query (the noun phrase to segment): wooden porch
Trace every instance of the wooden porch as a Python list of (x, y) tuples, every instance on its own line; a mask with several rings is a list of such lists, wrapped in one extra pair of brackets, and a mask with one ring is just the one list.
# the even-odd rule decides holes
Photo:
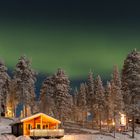
[(34, 129), (30, 130), (30, 137), (47, 137), (47, 138), (51, 137), (51, 138), (55, 137), (60, 138), (64, 136), (64, 129), (53, 129), (51, 130), (47, 129), (49, 130), (45, 129)]

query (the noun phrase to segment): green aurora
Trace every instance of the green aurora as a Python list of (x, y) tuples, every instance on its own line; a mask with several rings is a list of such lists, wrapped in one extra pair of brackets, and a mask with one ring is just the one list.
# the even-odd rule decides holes
[(38, 22), (34, 23), (30, 22), (26, 22), (22, 23), (22, 21), (18, 22), (11, 22), (6, 21), (0, 23), (0, 57), (5, 61), (6, 65), (10, 68), (14, 68), (18, 60), (21, 55), (26, 54), (32, 61), (32, 65), (35, 70), (39, 72), (46, 73), (53, 73), (59, 68), (63, 68), (66, 72), (72, 79), (83, 78), (87, 77), (88, 72), (91, 70), (93, 71), (95, 75), (99, 74), (104, 77), (110, 77), (111, 72), (113, 68), (113, 65), (117, 64), (121, 70), (123, 63), (123, 61), (128, 53), (135, 48), (140, 49), (140, 37), (138, 25), (130, 25), (120, 24), (122, 25), (114, 24), (104, 24), (104, 26), (94, 23), (89, 22), (87, 23), (71, 23), (62, 21), (57, 23), (52, 21), (50, 22)]

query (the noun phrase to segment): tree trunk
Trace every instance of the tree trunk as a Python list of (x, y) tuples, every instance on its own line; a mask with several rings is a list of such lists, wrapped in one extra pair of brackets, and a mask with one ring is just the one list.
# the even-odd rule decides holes
[(132, 121), (132, 138), (136, 137), (135, 136), (135, 116), (133, 114)]
[(100, 134), (102, 129), (101, 118), (101, 113), (99, 113), (99, 117), (100, 123)]
[(31, 115), (33, 115), (34, 109), (33, 105), (30, 106)]
[(88, 112), (87, 109), (84, 115), (85, 119), (85, 127), (87, 127), (88, 121)]
[(0, 123), (1, 121), (1, 115), (2, 111), (1, 102), (1, 91), (0, 94)]
[[(132, 138), (136, 137), (135, 136), (135, 117), (133, 113), (132, 120)], [(132, 101), (133, 105), (136, 105), (135, 104), (135, 98), (133, 96)], [(134, 106), (133, 110), (135, 113), (135, 106)]]
[[(94, 117), (92, 115), (92, 130), (94, 127)], [(93, 112), (92, 113), (93, 115)]]
[(0, 87), (0, 121), (1, 123), (1, 119), (2, 109), (2, 87)]
[(82, 113), (82, 119), (83, 125), (82, 123), (84, 129), (84, 110)]
[(24, 117), (27, 117), (27, 107), (28, 106), (24, 105)]
[(107, 130), (109, 133), (109, 111), (107, 111)]
[(14, 106), (13, 109), (14, 114), (13, 117), (16, 117), (16, 105), (12, 105)]
[(94, 127), (94, 119), (95, 115), (94, 117), (94, 112), (93, 108), (91, 109), (92, 115), (92, 130)]
[(114, 127), (113, 125), (114, 129), (114, 134), (113, 135), (115, 139), (116, 135), (115, 137), (116, 133), (116, 125), (115, 114), (114, 115), (114, 125), (113, 123)]

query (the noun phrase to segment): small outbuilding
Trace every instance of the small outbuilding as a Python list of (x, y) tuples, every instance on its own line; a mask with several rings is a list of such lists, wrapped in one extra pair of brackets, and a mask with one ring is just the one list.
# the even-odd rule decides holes
[(11, 124), (12, 128), (12, 134), (14, 134), (16, 136), (24, 135), (32, 137), (63, 137), (64, 135), (64, 130), (62, 129), (58, 129), (58, 127), (61, 122), (58, 120), (43, 113), (38, 113), (36, 114), (31, 116), (20, 120), (20, 121), (13, 124)]

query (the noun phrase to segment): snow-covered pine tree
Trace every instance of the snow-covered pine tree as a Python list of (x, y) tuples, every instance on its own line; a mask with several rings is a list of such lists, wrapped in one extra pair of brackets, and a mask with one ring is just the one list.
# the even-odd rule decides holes
[(83, 109), (87, 108), (86, 105), (86, 92), (85, 85), (86, 84), (82, 83), (81, 82), (80, 87), (78, 94), (78, 98), (77, 103), (79, 107)]
[(93, 110), (94, 98), (95, 94), (94, 93), (94, 84), (93, 73), (90, 71), (88, 75), (87, 83), (87, 87), (88, 91), (87, 89), (86, 101), (88, 109), (91, 111)]
[(95, 88), (96, 86), (95, 91), (95, 101), (94, 108), (96, 112), (96, 116), (98, 117), (98, 122), (100, 130), (101, 133), (102, 126), (101, 122), (103, 117), (104, 112), (106, 103), (105, 98), (105, 93), (101, 78), (99, 75), (98, 75), (95, 82)]
[(77, 104), (78, 98), (78, 92), (77, 88), (75, 88), (73, 96), (73, 105), (72, 109), (73, 115), (73, 119), (75, 122), (78, 121), (78, 114), (79, 112)]
[[(93, 122), (95, 118), (95, 109), (94, 111), (95, 98), (94, 83), (93, 73), (90, 71), (88, 75), (87, 84), (87, 93), (86, 97), (87, 107), (89, 112), (92, 113), (93, 118), (92, 119)], [(92, 126), (93, 128), (93, 123)]]
[[(111, 100), (110, 98), (111, 102), (109, 102), (113, 104), (109, 105), (110, 107), (110, 114), (112, 117), (114, 124), (114, 138), (115, 136), (115, 127), (117, 122), (118, 124), (119, 120), (118, 118), (122, 117), (120, 115), (120, 113), (122, 113), (124, 108), (123, 95), (122, 97), (121, 83), (119, 71), (117, 66), (114, 66), (112, 77), (111, 84), (111, 98), (110, 96)], [(112, 111), (112, 115), (111, 113)]]
[(9, 117), (15, 117), (16, 115), (16, 105), (17, 103), (15, 99), (15, 93), (16, 93), (14, 81), (12, 78), (11, 81), (9, 93), (7, 97), (6, 103), (7, 101), (6, 105), (7, 103), (6, 107), (7, 105), (7, 112), (6, 116)]
[(112, 90), (114, 91), (111, 91), (115, 94), (111, 95), (114, 97), (114, 108), (115, 106), (114, 110), (115, 109), (114, 111), (117, 112), (114, 114), (118, 115), (123, 112), (124, 106), (123, 97), (121, 87), (121, 81), (119, 71), (117, 66), (114, 66), (114, 70), (113, 71), (111, 85), (112, 83)]
[(57, 72), (54, 76), (54, 82), (55, 80), (54, 87), (54, 101), (56, 106), (57, 114), (56, 116), (62, 121), (70, 120), (71, 119), (72, 109), (72, 97), (69, 92), (70, 92), (70, 82), (67, 75), (65, 74), (64, 70), (63, 70), (59, 68)]
[(40, 112), (45, 113), (47, 114), (46, 110), (47, 104), (46, 103), (47, 101), (46, 96), (47, 92), (46, 94), (47, 90), (47, 88), (48, 84), (47, 86), (46, 81), (44, 81), (41, 88), (40, 93), (39, 101), (40, 105), (39, 108)]
[(73, 96), (73, 104), (77, 106), (77, 102), (78, 98), (77, 100), (78, 96), (78, 92), (77, 88), (75, 88)]
[(105, 88), (105, 93), (106, 107), (106, 111), (105, 109), (106, 113), (106, 118), (109, 126), (109, 121), (113, 120), (112, 119), (112, 117), (113, 107), (112, 109), (113, 105), (112, 94), (112, 90), (110, 82), (107, 82), (107, 84)]
[(135, 49), (129, 54), (128, 55), (125, 60), (124, 63), (122, 71), (122, 87), (124, 99), (125, 105), (125, 110), (127, 114), (128, 117), (132, 119), (132, 138), (134, 138), (135, 134), (135, 119), (136, 117), (140, 117), (140, 102), (139, 104), (140, 98), (140, 52), (139, 52)]
[(36, 76), (35, 78), (36, 73), (32, 70), (31, 65), (31, 63), (29, 59), (25, 56), (21, 56), (18, 62), (14, 71), (13, 82), (14, 80), (15, 94), (15, 100), (17, 101), (18, 105), (19, 103), (22, 104), (24, 109), (25, 109), (24, 116), (25, 118), (28, 114), (27, 113), (27, 109), (28, 107), (32, 107), (34, 105), (35, 97), (35, 88)]
[(121, 81), (120, 74), (118, 68), (118, 66), (116, 65), (114, 65), (112, 77), (114, 84), (119, 88), (120, 88), (121, 91)]
[(55, 116), (53, 115), (57, 113), (56, 112), (54, 100), (53, 97), (54, 99), (54, 80), (53, 76), (49, 76), (51, 77), (47, 77), (43, 83), (41, 88), (40, 95), (40, 100), (39, 98), (40, 104), (40, 111), (45, 113), (51, 116)]
[[(117, 119), (119, 115), (120, 117), (118, 118), (122, 117), (120, 115), (121, 112), (122, 114), (123, 110), (123, 98), (120, 88), (116, 86), (113, 80), (111, 82), (111, 95), (112, 105), (110, 109), (111, 109), (112, 113), (111, 115), (113, 119), (114, 125), (114, 132), (115, 132), (115, 129), (116, 123), (117, 123), (120, 121)], [(114, 138), (115, 137), (115, 133), (114, 134)]]
[(7, 72), (7, 68), (2, 60), (0, 60), (0, 118), (2, 113), (4, 116), (6, 112), (5, 113), (6, 109), (6, 102), (8, 95), (10, 87), (10, 83), (11, 79), (8, 74)]
[(86, 119), (87, 108), (86, 103), (87, 105), (86, 100), (86, 88), (84, 83), (82, 83), (81, 82), (80, 87), (78, 94), (77, 103), (79, 109), (82, 114), (81, 115), (82, 119), (81, 117), (83, 125), (84, 128), (84, 123)]

